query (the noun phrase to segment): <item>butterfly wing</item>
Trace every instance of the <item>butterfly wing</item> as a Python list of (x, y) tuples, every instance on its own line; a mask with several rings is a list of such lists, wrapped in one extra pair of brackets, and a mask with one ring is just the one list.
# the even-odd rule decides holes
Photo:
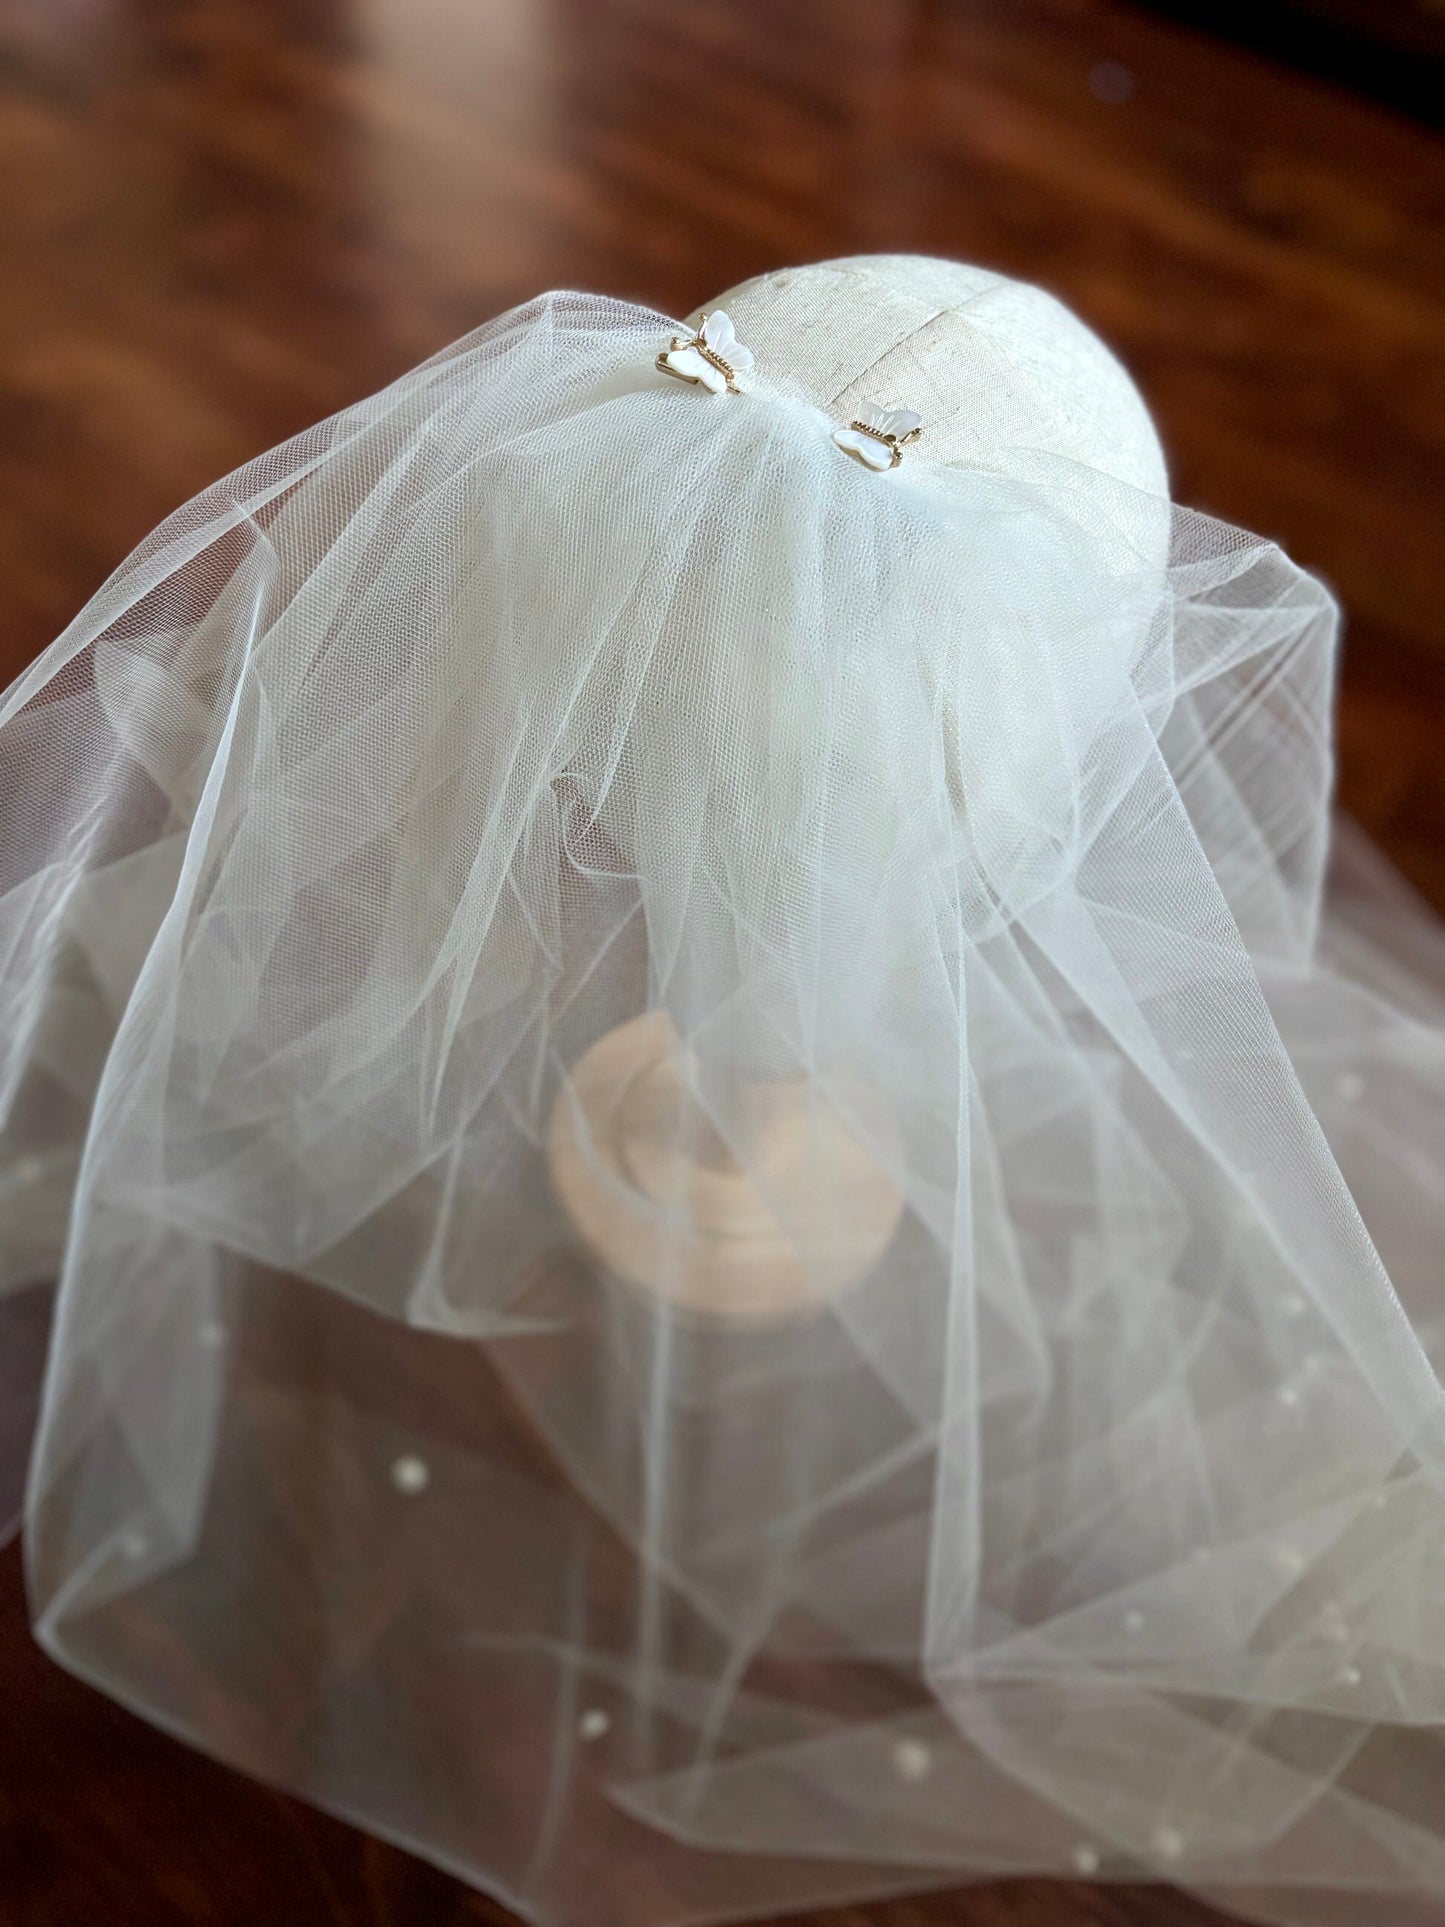
[(725, 375), (693, 347), (686, 346), (674, 356), (669, 356), (669, 360), (684, 377), (703, 386), (711, 393), (722, 393), (727, 385)]
[(737, 372), (745, 372), (754, 365), (753, 353), (738, 340), (730, 317), (722, 310), (707, 316), (702, 329), (703, 340), (710, 349), (724, 360)]
[(867, 403), (857, 411), (856, 419), (871, 428), (877, 429), (881, 433), (887, 432), (886, 423), (889, 412), (876, 403)]
[[(833, 432), (832, 439), (839, 448), (872, 470), (880, 472), (892, 467), (892, 455), (890, 450), (875, 437), (849, 427), (842, 427)], [(860, 413), (859, 420), (864, 419)]]
[(667, 371), (687, 381), (703, 385), (711, 392), (719, 392), (725, 385), (723, 377), (689, 344), (666, 352), (662, 360)]
[(707, 346), (724, 359), (731, 361), (732, 357), (729, 353), (736, 339), (733, 324), (725, 312), (719, 310), (707, 315), (702, 327), (702, 337)]
[(894, 409), (879, 412), (882, 418), (880, 425), (885, 433), (901, 439), (920, 427), (922, 419), (920, 414), (910, 409)]

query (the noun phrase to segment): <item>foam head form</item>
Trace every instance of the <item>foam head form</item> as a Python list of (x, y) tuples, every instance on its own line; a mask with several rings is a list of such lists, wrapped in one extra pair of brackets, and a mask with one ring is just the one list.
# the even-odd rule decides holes
[[(749, 1323), (799, 1315), (856, 1281), (890, 1238), (902, 1203), (897, 1187), (836, 1119), (822, 1118), (806, 1077), (777, 1077), (746, 1094), (734, 1139), (746, 1170), (718, 1145), (703, 1115), (691, 1116), (676, 1034), (657, 1017), (620, 1026), (595, 1045), (555, 1109), (549, 1145), (554, 1186), (584, 1241), (610, 1272), (690, 1309)], [(1015, 456), (1053, 458), (1123, 486), (1111, 513), (1134, 524), (1134, 544), (1162, 564), (1170, 519), (1164, 462), (1150, 416), (1128, 375), (1096, 336), (1048, 294), (981, 268), (918, 256), (872, 256), (779, 270), (731, 288), (693, 312), (690, 327), (723, 312), (763, 378), (804, 395), (840, 424), (878, 404), (902, 404), (922, 415), (927, 462), (987, 469)], [(977, 623), (1003, 636), (1013, 659), (985, 695), (1011, 753), (1000, 758), (997, 778), (975, 771), (966, 785), (983, 815), (1005, 823), (1045, 808), (1062, 766), (1053, 714), (1062, 704), (1051, 664), (1027, 650), (1029, 624), (994, 599), (991, 578), (1038, 580), (1038, 620), (1074, 597), (1069, 558), (1048, 519), (1006, 517), (997, 544), (980, 535)], [(715, 678), (731, 707), (718, 726), (773, 777), (779, 762), (764, 746), (778, 729), (776, 691), (749, 707), (728, 664)], [(670, 1110), (661, 1137), (634, 1100), (665, 1079), (684, 1108)], [(891, 1140), (887, 1107), (855, 1091), (850, 1108), (868, 1113), (874, 1149)], [(1134, 646), (1127, 608), (1109, 635), (1125, 664)], [(766, 813), (778, 822), (787, 817), (787, 789), (767, 794)], [(763, 1149), (788, 1141), (792, 1160), (780, 1164)], [(659, 1207), (671, 1207), (667, 1238), (657, 1235)], [(961, 797), (965, 786), (954, 757), (949, 783)], [(801, 715), (803, 732), (823, 726), (821, 716)], [(1024, 794), (1000, 808), (1004, 784)]]
[(1150, 414), (1128, 374), (1099, 338), (1056, 299), (1041, 290), (980, 267), (922, 256), (878, 254), (774, 271), (730, 288), (693, 313), (695, 327), (703, 313), (724, 309), (761, 370), (796, 383), (842, 421), (872, 402), (906, 405), (922, 414), (929, 458), (948, 463), (989, 463), (1014, 447), (1064, 456), (1156, 497), (1168, 494), (1164, 459)]

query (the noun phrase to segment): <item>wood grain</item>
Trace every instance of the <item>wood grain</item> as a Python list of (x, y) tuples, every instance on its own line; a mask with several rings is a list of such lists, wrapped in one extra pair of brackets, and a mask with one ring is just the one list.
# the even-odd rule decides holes
[[(1341, 797), (1437, 904), (1445, 895), (1445, 146), (1428, 128), (1322, 80), (1106, 0), (205, 0), (3, 0), (0, 30), (0, 682), (23, 667), (162, 514), (229, 467), (376, 386), (492, 313), (549, 285), (587, 286), (640, 297), (679, 315), (714, 291), (776, 264), (862, 251), (914, 249), (977, 260), (1050, 286), (1119, 348), (1159, 414), (1180, 498), (1275, 536), (1336, 586), (1350, 614), (1340, 707)], [(0, 1565), (0, 1922), (17, 1927), (293, 1927), (451, 1927), (505, 1917), (422, 1863), (192, 1755), (57, 1671), (29, 1642), (14, 1551)], [(1216, 1916), (1165, 1892), (1021, 1883), (815, 1917), (810, 1927), (1180, 1927)]]

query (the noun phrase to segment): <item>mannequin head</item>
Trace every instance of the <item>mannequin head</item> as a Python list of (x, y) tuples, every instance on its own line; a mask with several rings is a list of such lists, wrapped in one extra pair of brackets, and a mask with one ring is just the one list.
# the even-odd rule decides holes
[[(755, 1325), (803, 1316), (860, 1279), (888, 1244), (901, 1212), (901, 1195), (884, 1168), (893, 1123), (855, 1082), (845, 1101), (854, 1128), (818, 1114), (816, 1094), (805, 1078), (767, 1080), (747, 1104), (748, 1170), (733, 1162), (690, 1094), (697, 1087), (683, 1047), (665, 1016), (655, 1013), (609, 1031), (581, 1058), (553, 1113), (548, 1151), (553, 1187), (585, 1247), (603, 1268), (652, 1298), (731, 1323)], [(770, 379), (801, 392), (834, 420), (845, 422), (871, 401), (920, 411), (927, 461), (987, 469), (1007, 454), (1061, 461), (1121, 485), (1143, 551), (1162, 555), (1168, 528), (1167, 478), (1154, 426), (1130, 378), (1099, 340), (1052, 297), (982, 269), (921, 257), (877, 255), (780, 270), (727, 290), (692, 313), (724, 309)], [(1058, 693), (1031, 679), (1023, 662), (1013, 687), (989, 697), (995, 724), (1010, 731), (1011, 755), (1000, 759), (1001, 777), (1044, 808), (1059, 765), (1047, 709)], [(1073, 593), (1054, 544), (1035, 573), (1027, 548), (1012, 559), (1040, 597)], [(979, 819), (1003, 823), (1017, 817), (990, 795), (987, 770), (971, 791)], [(858, 1142), (859, 1119), (878, 1157)], [(766, 1198), (748, 1173), (764, 1174)]]
[(773, 271), (718, 294), (689, 317), (723, 308), (760, 366), (806, 390), (830, 414), (844, 421), (870, 400), (907, 405), (923, 415), (928, 459), (951, 463), (989, 460), (1003, 448), (1018, 447), (1065, 456), (1157, 497), (1168, 494), (1164, 459), (1150, 415), (1129, 376), (1103, 343), (1061, 303), (1041, 290), (978, 267), (920, 256), (880, 254)]

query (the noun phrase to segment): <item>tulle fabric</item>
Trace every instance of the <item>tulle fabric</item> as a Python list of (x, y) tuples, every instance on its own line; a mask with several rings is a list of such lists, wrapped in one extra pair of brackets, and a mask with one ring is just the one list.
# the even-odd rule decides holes
[[(183, 1738), (409, 1845), (556, 1927), (669, 1927), (1020, 1872), (1177, 1880), (1265, 1922), (1430, 1922), (1445, 1908), (1445, 1546), (1440, 1147), (1445, 1028), (1440, 932), (1355, 835), (1327, 850), (1334, 607), (1275, 547), (1047, 453), (946, 468), (919, 449), (881, 478), (843, 458), (811, 400), (756, 377), (745, 396), (704, 397), (651, 367), (678, 324), (625, 304), (567, 293), (530, 303), (203, 494), (148, 539), (0, 704), (0, 1267), (0, 1332), (38, 1356), (28, 1286), (60, 1276), (25, 1522), (36, 1632), (56, 1659)], [(648, 1278), (597, 1261), (548, 1173), (559, 1116), (585, 1160), (596, 1115), (572, 1098), (588, 1050), (639, 1017), (658, 1024), (703, 1166), (748, 1180), (804, 1289), (772, 1317), (685, 1302), (703, 1194), (648, 1194)], [(842, 1263), (856, 1208), (845, 1139), (897, 1197), (882, 1251)], [(784, 1089), (804, 1132), (783, 1182), (758, 1095)]]

